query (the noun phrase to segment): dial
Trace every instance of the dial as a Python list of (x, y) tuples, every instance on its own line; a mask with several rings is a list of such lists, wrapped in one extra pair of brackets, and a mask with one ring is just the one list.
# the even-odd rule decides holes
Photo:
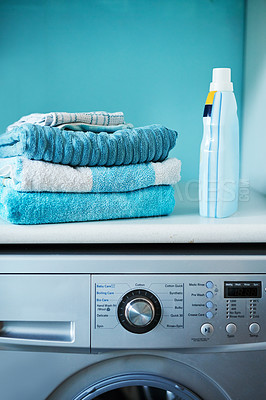
[(160, 320), (161, 316), (161, 307), (159, 301), (155, 295), (148, 291), (144, 290), (133, 290), (124, 295), (118, 307), (118, 317), (120, 322), (124, 328), (133, 333), (139, 334), (148, 332), (156, 326)]

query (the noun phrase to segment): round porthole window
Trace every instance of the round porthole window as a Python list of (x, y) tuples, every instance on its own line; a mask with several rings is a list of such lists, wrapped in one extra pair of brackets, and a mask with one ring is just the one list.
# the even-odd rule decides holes
[(202, 400), (202, 399), (185, 387), (165, 378), (153, 375), (139, 374), (126, 375), (118, 376), (106, 379), (88, 388), (84, 391), (74, 398), (74, 400), (93, 400), (91, 399), (100, 400)]

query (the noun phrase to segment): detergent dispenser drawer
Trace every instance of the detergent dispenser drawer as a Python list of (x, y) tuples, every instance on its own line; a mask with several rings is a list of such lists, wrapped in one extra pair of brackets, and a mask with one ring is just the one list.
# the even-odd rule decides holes
[(0, 347), (12, 348), (17, 349), (21, 346), (25, 351), (29, 347), (34, 346), (36, 350), (48, 348), (66, 348), (71, 349), (82, 348), (90, 350), (90, 275), (44, 275), (31, 275), (21, 274), (15, 275), (1, 275), (0, 280)]

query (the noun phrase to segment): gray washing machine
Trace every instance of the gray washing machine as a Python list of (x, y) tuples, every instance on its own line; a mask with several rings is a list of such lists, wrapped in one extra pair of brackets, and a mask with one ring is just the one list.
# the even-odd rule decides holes
[(1, 399), (10, 400), (113, 400), (265, 400), (266, 386), (266, 294), (266, 255), (257, 252), (223, 251), (223, 255), (190, 245), (189, 249), (176, 247), (139, 248), (113, 249), (99, 248), (90, 251), (70, 247), (66, 250), (43, 248), (38, 250), (28, 247), (27, 252), (21, 247), (0, 255), (0, 375)]

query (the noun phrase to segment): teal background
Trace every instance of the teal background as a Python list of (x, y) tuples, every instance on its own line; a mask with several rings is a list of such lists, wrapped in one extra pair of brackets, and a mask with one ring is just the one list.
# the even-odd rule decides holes
[(266, 63), (266, 0), (250, 0), (247, 4), (246, 33), (245, 48), (244, 88), (243, 123), (242, 156), (242, 177), (244, 181), (249, 183), (252, 187), (266, 195), (266, 175), (265, 160), (266, 138)]
[(209, 86), (212, 67), (231, 67), (236, 97), (241, 115), (245, 8), (244, 0), (50, 0), (0, 0), (0, 132), (4, 131), (6, 126), (24, 115), (35, 112), (64, 111), (123, 111), (127, 122), (132, 122), (136, 127), (154, 123), (161, 123), (180, 132), (178, 142), (171, 155), (182, 159), (182, 180), (198, 179), (199, 149), (202, 136), (202, 113)]

